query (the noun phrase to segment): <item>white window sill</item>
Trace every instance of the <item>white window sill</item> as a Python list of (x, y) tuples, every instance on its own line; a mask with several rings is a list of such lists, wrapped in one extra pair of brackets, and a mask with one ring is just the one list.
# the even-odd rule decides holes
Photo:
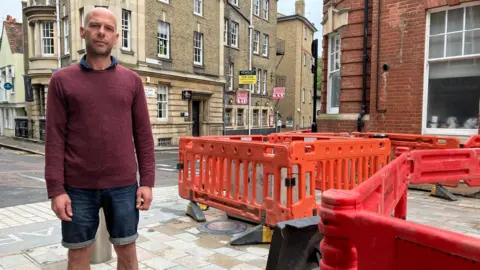
[(424, 128), (422, 132), (422, 134), (429, 135), (434, 135), (455, 136), (470, 136), (477, 135), (478, 133), (478, 129), (465, 129), (435, 128)]

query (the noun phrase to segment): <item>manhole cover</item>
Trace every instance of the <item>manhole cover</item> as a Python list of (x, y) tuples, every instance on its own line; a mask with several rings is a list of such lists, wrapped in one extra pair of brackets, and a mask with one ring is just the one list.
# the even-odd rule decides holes
[(246, 226), (240, 223), (234, 221), (226, 220), (213, 220), (215, 221), (208, 222), (201, 225), (199, 229), (201, 231), (213, 234), (222, 235), (226, 235), (239, 233), (244, 231), (246, 227)]

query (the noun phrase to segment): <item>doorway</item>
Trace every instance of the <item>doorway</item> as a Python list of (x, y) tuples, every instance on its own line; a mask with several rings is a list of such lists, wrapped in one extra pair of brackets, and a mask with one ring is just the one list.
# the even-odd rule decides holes
[(192, 130), (192, 136), (198, 137), (199, 135), (200, 137), (200, 101), (192, 101), (192, 123), (193, 121)]

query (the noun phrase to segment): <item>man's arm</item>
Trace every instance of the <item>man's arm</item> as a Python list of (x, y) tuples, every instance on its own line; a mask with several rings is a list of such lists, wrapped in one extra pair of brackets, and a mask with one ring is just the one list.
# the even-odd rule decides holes
[(45, 175), (48, 197), (51, 198), (65, 193), (64, 184), (64, 160), (65, 138), (67, 119), (67, 107), (66, 102), (61, 84), (57, 76), (53, 75), (50, 80), (47, 97), (47, 108), (45, 128)]
[(136, 92), (132, 107), (133, 134), (137, 157), (139, 165), (140, 179), (140, 186), (144, 186), (153, 187), (155, 182), (155, 151), (152, 130), (144, 88), (140, 78), (136, 76)]

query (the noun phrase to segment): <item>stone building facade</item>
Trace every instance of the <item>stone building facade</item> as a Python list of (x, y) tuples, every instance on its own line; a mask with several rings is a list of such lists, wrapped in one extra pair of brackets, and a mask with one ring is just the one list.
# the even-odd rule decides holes
[[(218, 53), (222, 45), (224, 0), (207, 1), (137, 0), (114, 1), (110, 0), (60, 0), (59, 11), (60, 35), (58, 40), (54, 1), (45, 0), (23, 1), (24, 21), (28, 21), (24, 30), (28, 33), (29, 43), (25, 45), (29, 53), (26, 59), (26, 73), (31, 79), (33, 98), (27, 100), (28, 113), (33, 126), (35, 139), (42, 139), (42, 124), (46, 111), (45, 97), (48, 92), (49, 78), (56, 68), (78, 63), (85, 52), (85, 41), (79, 37), (79, 29), (83, 25), (85, 14), (94, 7), (106, 7), (116, 15), (119, 40), (112, 53), (118, 60), (120, 64), (138, 73), (142, 78), (147, 97), (154, 138), (158, 145), (176, 145), (181, 136), (221, 135), (223, 129), (222, 114), (223, 89), (225, 84), (223, 58)], [(50, 42), (44, 39), (44, 33), (53, 37)], [(49, 49), (48, 53), (42, 53), (45, 48)], [(40, 32), (41, 28), (49, 31)]]
[(323, 39), (323, 73), (322, 114), (318, 121), (319, 131), (350, 131), (357, 130), (357, 120), (362, 108), (362, 93), (366, 90), (366, 114), (363, 118), (362, 131), (410, 133), (466, 137), (478, 133), (478, 126), (480, 67), (476, 33), (480, 27), (480, 1), (442, 0), (431, 0), (427, 1), (413, 0), (392, 1), (388, 0), (367, 0), (368, 9), (367, 67), (365, 87), (363, 87), (362, 66), (363, 58), (364, 1), (345, 0), (340, 2), (329, 0), (324, 0)]
[[(251, 129), (251, 134), (267, 134), (274, 131), (275, 121), (274, 122), (275, 113), (271, 98), (272, 89), (275, 84), (277, 27), (277, 0), (253, 0), (252, 8), (250, 1), (232, 0), (226, 0), (223, 19), (222, 38), (225, 76), (226, 80), (224, 102), (224, 112), (225, 134), (248, 134), (249, 122)], [(250, 14), (252, 10), (252, 17), (252, 51), (251, 56), (252, 68), (257, 74), (257, 83), (252, 86), (239, 84), (239, 72), (243, 70), (249, 70), (250, 48), (249, 44), (250, 38)], [(252, 92), (251, 107), (249, 115), (248, 105), (237, 102), (237, 94), (246, 92), (251, 88)]]
[(299, 129), (311, 127), (313, 114), (313, 83), (314, 75), (312, 72), (313, 59), (311, 50), (314, 34), (317, 30), (313, 24), (305, 17), (305, 0), (296, 0), (296, 14), (287, 16), (279, 15), (277, 19), (277, 34), (278, 38), (284, 47), (284, 54), (277, 56), (278, 65), (277, 72), (277, 86), (281, 87), (285, 87), (285, 98), (274, 102), (279, 113), (279, 119), (282, 120), (283, 127), (289, 129)]

